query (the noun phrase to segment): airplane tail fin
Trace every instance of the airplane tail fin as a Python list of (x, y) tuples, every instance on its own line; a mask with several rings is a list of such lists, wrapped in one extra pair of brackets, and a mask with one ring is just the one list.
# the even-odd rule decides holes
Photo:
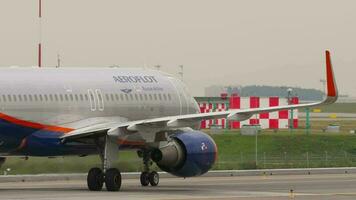
[(326, 59), (326, 79), (327, 85), (326, 92), (326, 99), (324, 100), (324, 104), (330, 104), (336, 102), (336, 101), (338, 97), (338, 91), (336, 83), (334, 74), (333, 69), (331, 58), (329, 50), (327, 50), (325, 51)]

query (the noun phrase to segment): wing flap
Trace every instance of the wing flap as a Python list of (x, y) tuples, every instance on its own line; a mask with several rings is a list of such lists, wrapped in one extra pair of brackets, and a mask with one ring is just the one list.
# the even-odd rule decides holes
[(112, 127), (113, 127), (117, 124), (111, 123), (99, 123), (101, 124), (96, 124), (89, 126), (77, 129), (73, 131), (69, 132), (61, 137), (63, 139), (68, 139), (68, 138), (72, 139), (76, 139), (80, 138), (94, 136), (92, 135), (98, 136), (102, 134), (103, 135)]

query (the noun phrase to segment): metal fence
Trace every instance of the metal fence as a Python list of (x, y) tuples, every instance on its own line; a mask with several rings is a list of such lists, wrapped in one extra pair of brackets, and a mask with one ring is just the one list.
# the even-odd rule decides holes
[(267, 152), (259, 152), (256, 159), (256, 153), (246, 153), (242, 152), (235, 156), (221, 156), (217, 161), (213, 169), (257, 169), (290, 168), (305, 168), (328, 167), (347, 167), (356, 166), (356, 155), (343, 151), (330, 153), (327, 151), (315, 153), (316, 152), (307, 152), (300, 154), (294, 154), (286, 152), (281, 152), (278, 154), (271, 154)]
[[(334, 167), (356, 167), (356, 153), (341, 150), (336, 152), (330, 152), (326, 151), (320, 152), (304, 152), (306, 153), (284, 152), (275, 153), (267, 152), (258, 152), (256, 161), (256, 155), (253, 151), (247, 152), (236, 152), (233, 154), (219, 154), (216, 162), (212, 169), (217, 170), (231, 170), (254, 169), (266, 169), (289, 168), (311, 168)], [(9, 173), (5, 170), (10, 169), (9, 174), (25, 174), (48, 173), (67, 173), (80, 172), (85, 173), (94, 166), (100, 167), (100, 159), (95, 156), (90, 156), (86, 158), (68, 157), (51, 159), (43, 158), (31, 158), (27, 161), (17, 158), (9, 159), (0, 170), (1, 175), (3, 170), (5, 173)], [(115, 165), (119, 167), (122, 172), (139, 172), (143, 170), (143, 165), (142, 160), (133, 154), (121, 158)], [(150, 169), (160, 171), (160, 170), (154, 163)]]
[[(222, 170), (255, 169), (264, 169), (287, 168), (309, 168), (332, 167), (356, 167), (356, 154), (349, 153), (345, 151), (335, 152), (331, 152), (326, 151), (322, 152), (307, 152), (299, 154), (294, 153), (282, 152), (278, 154), (272, 154), (268, 152), (259, 152), (257, 156), (257, 163), (256, 160), (256, 153), (249, 153), (241, 152), (237, 154), (232, 156), (220, 155), (217, 160), (213, 168), (213, 169), (218, 170)], [(139, 159), (130, 159), (122, 162), (121, 166), (126, 168), (132, 171), (142, 171), (142, 161)], [(159, 170), (157, 166), (153, 164), (153, 169)]]

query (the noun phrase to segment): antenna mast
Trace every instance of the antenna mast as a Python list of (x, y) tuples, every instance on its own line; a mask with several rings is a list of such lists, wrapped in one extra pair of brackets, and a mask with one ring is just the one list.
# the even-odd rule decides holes
[(181, 78), (181, 81), (183, 81), (184, 73), (184, 66), (183, 65), (179, 65), (180, 70), (181, 71), (177, 73), (180, 75)]
[(41, 0), (39, 0), (39, 5), (38, 3), (39, 9), (39, 35), (38, 52), (38, 67), (41, 67), (42, 65), (42, 45), (41, 47), (42, 39), (42, 20), (41, 22), (42, 14), (42, 4)]
[(58, 52), (57, 57), (57, 64), (56, 68), (59, 68), (61, 63), (60, 55)]

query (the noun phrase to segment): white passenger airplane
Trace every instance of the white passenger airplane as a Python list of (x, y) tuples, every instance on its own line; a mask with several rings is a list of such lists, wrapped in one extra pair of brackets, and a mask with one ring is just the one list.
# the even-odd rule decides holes
[(153, 160), (162, 170), (177, 176), (188, 177), (201, 175), (207, 172), (215, 162), (217, 151), (215, 143), (209, 136), (202, 132), (194, 130), (199, 128), (200, 121), (204, 119), (213, 119), (226, 118), (232, 120), (246, 120), (256, 113), (303, 108), (334, 103), (338, 97), (329, 52), (326, 50), (326, 62), (327, 96), (323, 102), (262, 108), (257, 108), (207, 113), (200, 113), (197, 104), (181, 81), (167, 74), (157, 71), (145, 69), (102, 68), (0, 68), (0, 152), (2, 157), (13, 156), (43, 156), (47, 157), (71, 155), (83, 156), (93, 154), (99, 154), (102, 161), (102, 168), (93, 168), (88, 172), (87, 181), (89, 190), (97, 191), (102, 189), (104, 183), (108, 191), (118, 191), (121, 186), (121, 176), (120, 171), (112, 166), (113, 161), (118, 158), (118, 152), (122, 150), (135, 149), (143, 160), (144, 168), (140, 179), (143, 186), (151, 185), (156, 186), (159, 182), (158, 173), (149, 169)]

